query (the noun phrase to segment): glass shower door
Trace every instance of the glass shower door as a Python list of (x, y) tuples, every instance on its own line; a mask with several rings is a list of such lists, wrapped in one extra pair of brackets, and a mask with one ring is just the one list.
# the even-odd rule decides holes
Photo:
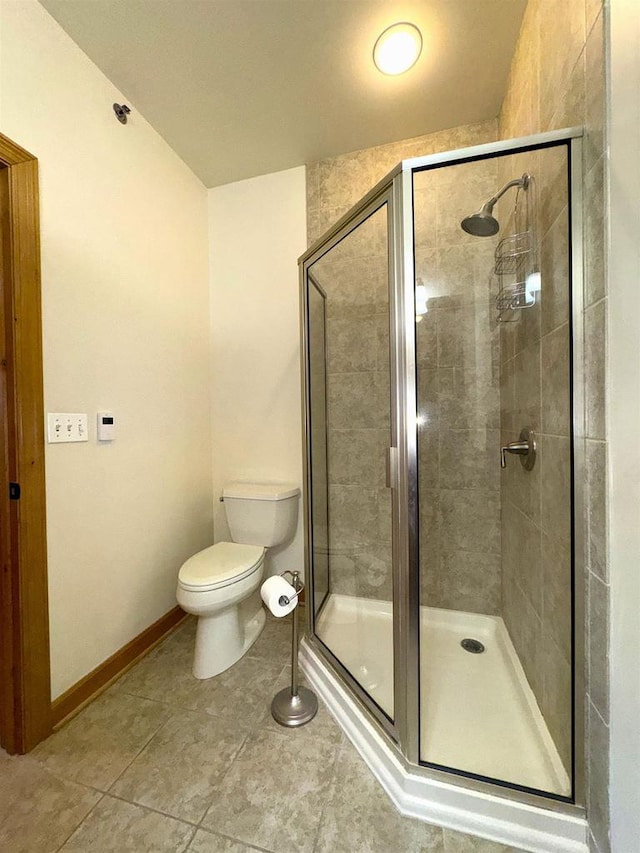
[(365, 210), (348, 233), (341, 235), (306, 271), (308, 421), (309, 483), (314, 632), (333, 660), (376, 705), (389, 722), (394, 716), (392, 566), (393, 560), (392, 495), (387, 483), (388, 450), (392, 443), (390, 410), (389, 285), (389, 199), (385, 196)]
[(572, 545), (571, 298), (569, 160), (566, 143), (416, 171), (413, 176), (416, 279), (423, 311), (416, 316), (420, 559), (420, 761), (430, 765), (566, 798), (572, 792)]

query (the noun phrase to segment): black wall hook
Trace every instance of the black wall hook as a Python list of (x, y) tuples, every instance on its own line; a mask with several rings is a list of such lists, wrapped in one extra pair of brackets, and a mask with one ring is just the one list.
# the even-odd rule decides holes
[(119, 122), (123, 124), (126, 124), (128, 120), (127, 116), (131, 111), (129, 107), (123, 104), (113, 103), (113, 109), (115, 114)]

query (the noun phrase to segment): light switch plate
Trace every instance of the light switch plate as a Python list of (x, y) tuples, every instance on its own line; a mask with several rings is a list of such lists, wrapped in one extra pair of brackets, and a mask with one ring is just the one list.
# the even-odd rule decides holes
[(48, 443), (84, 442), (88, 441), (88, 417), (86, 413), (48, 413), (47, 418), (47, 425)]

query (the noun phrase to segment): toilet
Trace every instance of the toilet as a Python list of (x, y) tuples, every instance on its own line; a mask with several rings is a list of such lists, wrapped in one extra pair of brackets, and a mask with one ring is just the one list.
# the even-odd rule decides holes
[(179, 571), (176, 598), (183, 610), (198, 617), (193, 672), (196, 678), (207, 679), (228, 669), (242, 657), (257, 639), (264, 627), (266, 616), (259, 594), (267, 549), (287, 542), (295, 533), (300, 491), (297, 486), (287, 484), (233, 483), (223, 489), (223, 500), (232, 542), (219, 542), (195, 554), (184, 563)]

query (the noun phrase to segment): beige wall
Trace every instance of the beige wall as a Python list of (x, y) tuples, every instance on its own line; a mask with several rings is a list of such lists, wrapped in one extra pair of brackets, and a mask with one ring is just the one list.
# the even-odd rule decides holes
[(606, 148), (604, 135), (605, 13), (601, 0), (570, 0), (560, 3), (550, 0), (529, 0), (500, 117), (500, 136), (509, 137), (575, 125), (585, 125), (584, 158), (586, 284), (584, 289), (586, 469), (586, 534), (585, 538), (588, 636), (587, 641), (587, 750), (588, 780), (587, 802), (592, 846), (604, 853), (609, 850), (608, 827), (608, 743), (609, 739), (608, 632), (609, 592), (606, 492), (606, 406), (605, 383), (607, 295), (605, 272), (605, 186)]
[[(39, 157), (41, 182), (42, 267), (45, 407), (50, 411), (88, 412), (90, 429), (89, 443), (46, 446), (52, 676), (54, 698), (175, 605), (175, 580), (182, 560), (212, 540), (206, 189), (134, 109), (127, 127), (118, 124), (110, 106), (125, 100), (35, 0), (0, 5), (2, 102), (0, 130)], [(97, 445), (94, 418), (100, 409), (114, 410), (118, 425), (117, 439), (110, 445)]]
[(609, 279), (609, 357), (608, 361), (610, 490), (611, 657), (610, 725), (611, 733), (611, 843), (614, 853), (633, 850), (640, 837), (640, 728), (637, 721), (640, 704), (640, 670), (636, 652), (640, 643), (640, 573), (637, 566), (640, 547), (640, 449), (636, 440), (640, 407), (640, 288), (640, 216), (630, 216), (630, 211), (637, 211), (640, 192), (640, 98), (640, 18), (637, 0), (610, 0), (610, 121), (609, 184), (610, 188)]
[[(302, 486), (302, 449), (297, 258), (305, 249), (305, 171), (302, 167), (218, 187), (209, 191), (211, 278), (211, 324), (213, 344), (213, 497), (216, 542), (229, 538), (223, 504), (218, 501), (225, 483), (234, 480), (290, 481)], [(302, 509), (301, 504), (295, 541), (270, 552), (266, 573), (303, 568)]]

